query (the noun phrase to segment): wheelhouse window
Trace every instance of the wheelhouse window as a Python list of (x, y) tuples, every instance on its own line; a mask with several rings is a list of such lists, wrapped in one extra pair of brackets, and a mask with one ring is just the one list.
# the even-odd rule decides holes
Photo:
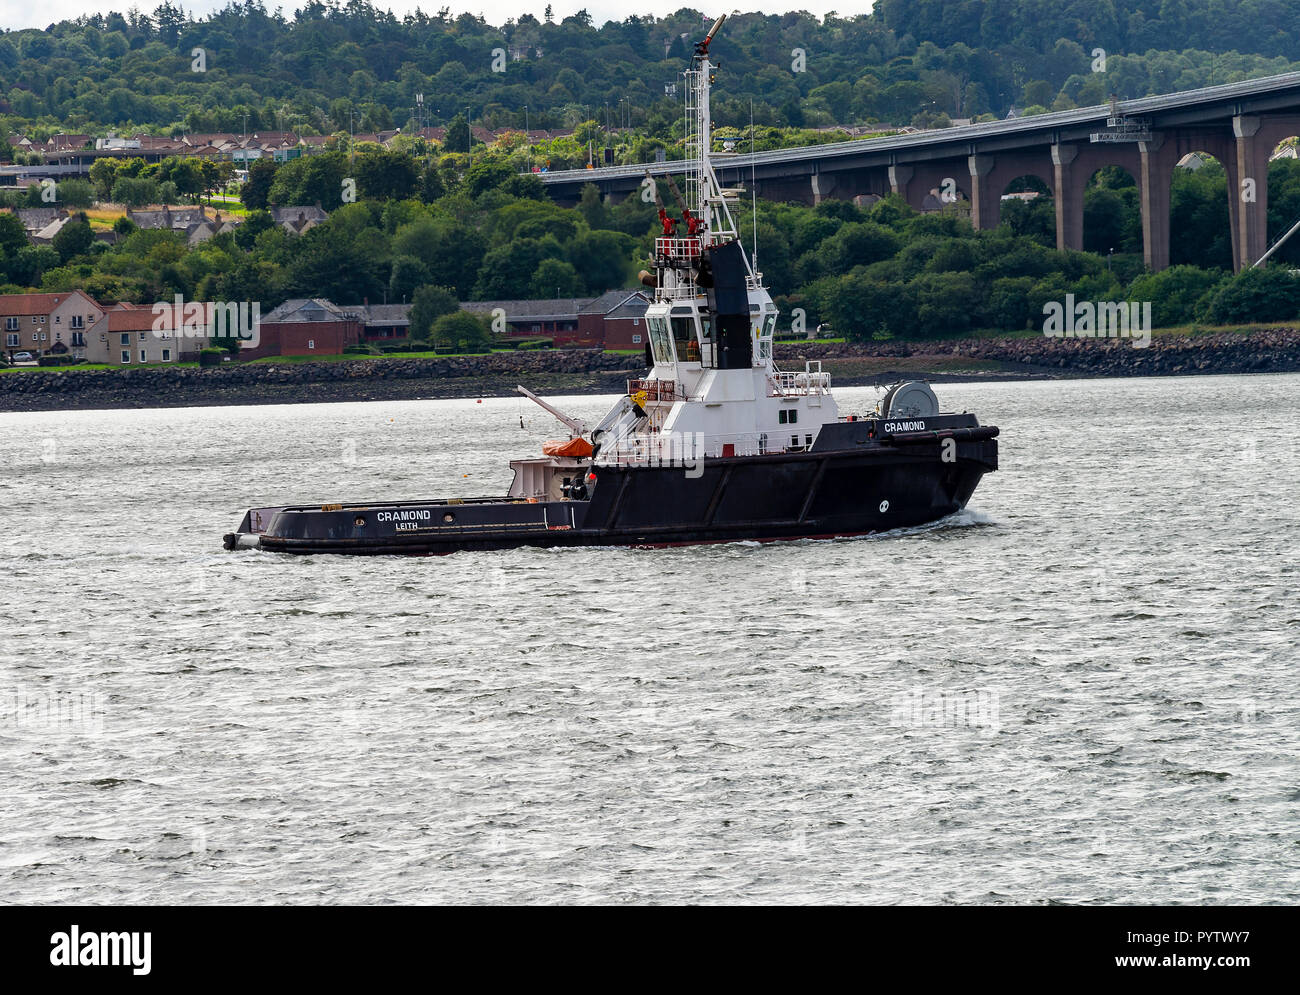
[(666, 322), (664, 318), (656, 316), (647, 318), (647, 323), (654, 360), (656, 364), (669, 364), (675, 362)]

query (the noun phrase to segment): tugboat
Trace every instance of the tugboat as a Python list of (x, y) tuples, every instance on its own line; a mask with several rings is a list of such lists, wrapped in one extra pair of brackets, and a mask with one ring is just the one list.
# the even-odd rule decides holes
[(495, 497), (249, 509), (237, 531), (223, 537), (226, 549), (257, 548), (285, 553), (434, 554), (528, 546), (616, 546), (655, 547), (722, 542), (821, 539), (868, 534), (932, 522), (964, 508), (983, 475), (998, 469), (997, 427), (981, 426), (973, 414), (941, 413), (931, 387), (917, 380), (892, 386), (870, 414), (840, 416), (821, 362), (806, 362), (803, 371), (782, 371), (772, 361), (777, 309), (740, 241), (730, 208), (739, 192), (721, 189), (711, 164), (710, 44), (725, 19), (723, 15), (696, 46), (686, 81), (689, 165), (680, 223), (660, 205), (661, 234), (654, 241), (653, 271), (641, 274), (654, 297), (646, 312), (648, 374), (628, 382), (627, 391), (594, 427), (565, 414), (522, 387), (517, 388), (569, 428), (569, 438), (545, 443), (542, 457), (511, 461), (515, 479), (506, 495)]

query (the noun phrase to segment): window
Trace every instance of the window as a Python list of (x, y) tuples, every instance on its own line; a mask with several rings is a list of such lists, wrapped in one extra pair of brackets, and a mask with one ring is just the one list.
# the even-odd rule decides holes
[(811, 447), (813, 443), (813, 437), (810, 433), (805, 436), (805, 442), (808, 447)]
[(73, 329), (79, 329), (84, 328), (84, 317), (81, 315), (72, 315), (70, 322), (70, 327)]
[(32, 324), (37, 324), (38, 320), (37, 316), (33, 315), (31, 321), (32, 319)]
[[(162, 349), (162, 362), (171, 362), (171, 349)], [(810, 439), (811, 442), (811, 436)]]
[(40, 320), (40, 324), (45, 324), (46, 322), (46, 317), (41, 315)]
[(665, 319), (661, 317), (646, 318), (648, 327), (654, 362), (666, 364), (673, 362), (673, 353)]
[(147, 360), (146, 354), (146, 350), (142, 349), (139, 352), (139, 361), (144, 364)]
[(799, 448), (799, 437), (796, 435), (791, 435), (791, 448)]
[(19, 325), (19, 319), (16, 317), (8, 317), (6, 320), (6, 331), (14, 331), (18, 329)]
[(45, 342), (47, 339), (47, 333), (43, 331), (40, 334), (40, 341)]
[(632, 318), (632, 322), (635, 328), (639, 326), (639, 319), (637, 318)]
[(797, 422), (798, 409), (780, 409), (778, 416), (778, 422), (781, 424), (793, 424)]
[(55, 341), (61, 341), (61, 332), (56, 332), (55, 335)]
[(147, 340), (147, 334), (145, 331), (141, 331), (138, 333), (139, 341), (143, 342)]
[(632, 336), (632, 344), (642, 344), (642, 336), (638, 334)]
[(121, 333), (120, 338), (120, 344), (127, 347), (130, 343), (130, 338), (129, 333)]
[(131, 360), (130, 357), (130, 352), (124, 349), (121, 353), (121, 363), (125, 364), (129, 364)]
[(61, 316), (57, 315), (55, 317), (55, 323), (57, 324), (61, 324)]
[(308, 340), (307, 347), (309, 349), (314, 350), (315, 346), (314, 340)]
[(73, 332), (71, 340), (73, 347), (84, 347), (86, 344), (85, 337), (83, 332)]

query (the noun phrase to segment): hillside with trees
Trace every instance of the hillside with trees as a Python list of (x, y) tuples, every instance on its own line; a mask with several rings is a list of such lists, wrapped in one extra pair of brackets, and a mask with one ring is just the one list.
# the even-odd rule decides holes
[[(487, 128), (572, 129), (587, 121), (604, 128), (627, 127), (625, 157), (636, 158), (680, 139), (680, 88), (669, 94), (711, 14), (685, 9), (661, 17), (633, 15), (597, 26), (584, 11), (558, 21), (525, 15), (498, 27), (470, 14), (394, 15), (360, 0), (326, 3), (310, 0), (290, 15), (255, 0), (240, 1), (198, 20), (166, 0), (151, 12), (92, 14), (39, 29), (0, 34), (0, 126), (32, 136), (141, 129), (160, 134), (293, 130), (306, 135), (450, 124), (458, 115)], [(1200, 4), (1150, 0), (987, 0), (882, 0), (871, 15), (820, 19), (802, 13), (735, 15), (713, 49), (725, 75), (716, 96), (715, 119), (723, 126), (755, 123), (780, 128), (920, 123), (1090, 104), (1224, 82), (1293, 69), (1300, 0), (1209, 0)], [(1098, 46), (1107, 51), (1106, 73), (1090, 71)], [(195, 49), (203, 49), (202, 71), (196, 71)]]

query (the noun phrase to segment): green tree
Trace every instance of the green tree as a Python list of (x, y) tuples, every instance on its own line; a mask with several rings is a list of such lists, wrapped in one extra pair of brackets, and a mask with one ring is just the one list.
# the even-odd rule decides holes
[(66, 263), (73, 258), (86, 254), (95, 242), (94, 233), (83, 213), (70, 220), (56, 233), (51, 243), (61, 262)]
[(381, 149), (357, 155), (354, 169), (360, 194), (365, 197), (380, 200), (400, 200), (410, 197), (417, 191), (420, 179), (416, 164), (410, 155), (402, 152)]
[(410, 314), (410, 334), (412, 339), (426, 340), (434, 340), (434, 324), (443, 317), (459, 312), (459, 304), (454, 294), (446, 288), (437, 286), (427, 285), (418, 289), (415, 293)]
[(264, 211), (268, 206), (268, 199), (278, 166), (274, 162), (259, 160), (251, 165), (248, 171), (248, 179), (244, 184), (240, 192), (240, 200), (249, 211)]
[(458, 310), (453, 313), (445, 314), (434, 321), (431, 334), (434, 344), (441, 349), (456, 349), (466, 352), (476, 352), (485, 351), (490, 341), (489, 331), (482, 319), (463, 310)]
[(573, 297), (579, 293), (580, 282), (577, 272), (571, 264), (559, 259), (544, 259), (539, 264), (529, 286), (530, 297), (537, 299)]
[(469, 152), (471, 147), (471, 135), (468, 123), (463, 114), (457, 114), (448, 125), (443, 145), (446, 150), (452, 152)]
[(388, 290), (389, 300), (404, 302), (414, 300), (417, 290), (429, 282), (429, 271), (422, 261), (412, 256), (397, 256), (392, 260)]

